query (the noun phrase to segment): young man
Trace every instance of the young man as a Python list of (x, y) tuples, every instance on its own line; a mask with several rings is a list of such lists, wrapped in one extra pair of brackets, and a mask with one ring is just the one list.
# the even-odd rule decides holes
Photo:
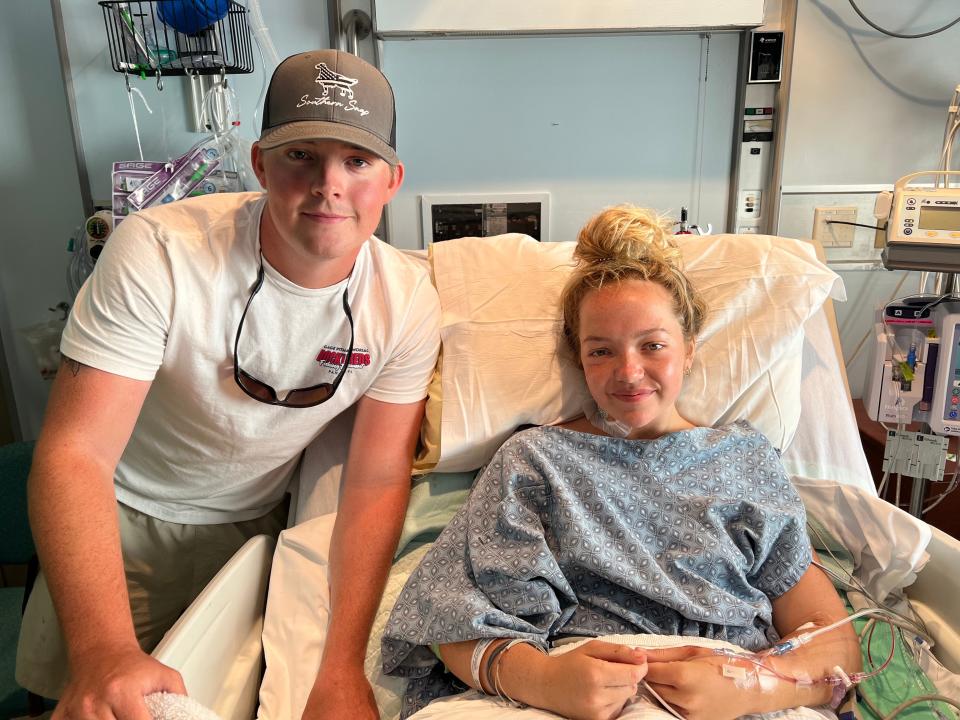
[(148, 718), (142, 695), (161, 690), (185, 692), (179, 675), (146, 655), (231, 554), (252, 534), (278, 532), (286, 520), (282, 497), (302, 451), (338, 413), (357, 405), (334, 538), (331, 572), (332, 617), (324, 657), (304, 718), (377, 718), (372, 692), (363, 674), (364, 649), (405, 513), (411, 460), (439, 344), (439, 302), (426, 274), (402, 254), (371, 236), (404, 175), (396, 155), (393, 92), (379, 71), (350, 54), (324, 50), (296, 55), (279, 64), (271, 81), (252, 164), (266, 193), (226, 194), (186, 200), (131, 215), (118, 227), (75, 303), (61, 346), (65, 360), (54, 384), (30, 479), (30, 515), (44, 572), (29, 600), (18, 655), (17, 678), (26, 689), (60, 699), (53, 718), (137, 720)]

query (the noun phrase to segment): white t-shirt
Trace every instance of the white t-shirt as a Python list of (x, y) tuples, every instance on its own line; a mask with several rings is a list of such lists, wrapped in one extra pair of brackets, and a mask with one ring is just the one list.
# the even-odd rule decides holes
[(373, 237), (362, 247), (349, 279), (323, 289), (307, 289), (290, 282), (264, 261), (265, 281), (249, 307), (239, 346), (239, 366), (276, 389), (282, 399), (289, 390), (332, 381), (344, 362), (351, 333), (341, 299), (346, 286), (356, 334), (349, 368), (334, 396), (323, 404), (305, 409), (272, 406), (251, 399), (236, 385), (233, 375), (233, 351), (238, 323), (255, 281), (259, 264), (259, 223), (266, 196), (258, 193), (208, 195), (151, 209), (128, 217), (110, 237), (93, 273), (78, 295), (60, 344), (63, 354), (84, 364), (125, 377), (153, 382), (115, 474), (117, 500), (151, 516), (174, 522), (201, 524), (239, 521), (263, 515), (281, 499), (302, 450), (337, 415), (364, 395), (383, 402), (408, 403), (424, 399), (439, 348), (439, 301), (426, 271), (409, 257)]

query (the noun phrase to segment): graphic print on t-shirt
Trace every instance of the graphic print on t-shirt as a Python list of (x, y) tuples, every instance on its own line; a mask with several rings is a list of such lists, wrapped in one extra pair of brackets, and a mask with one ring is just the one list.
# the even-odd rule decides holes
[[(346, 359), (347, 352), (347, 348), (334, 345), (325, 345), (315, 358), (321, 367), (325, 367), (333, 371), (339, 371)], [(349, 365), (348, 372), (354, 368), (364, 368), (370, 365), (371, 361), (371, 354), (369, 348), (359, 348), (355, 347), (351, 355)]]

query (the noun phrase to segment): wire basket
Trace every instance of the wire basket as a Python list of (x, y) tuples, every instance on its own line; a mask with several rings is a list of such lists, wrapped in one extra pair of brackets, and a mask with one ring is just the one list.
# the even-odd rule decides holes
[[(143, 76), (250, 73), (253, 69), (253, 55), (246, 8), (232, 0), (220, 0), (219, 7), (226, 7), (226, 14), (210, 24), (205, 24), (203, 11), (218, 4), (206, 4), (197, 0), (168, 0), (100, 0), (108, 39), (112, 69), (118, 72)], [(176, 29), (163, 20), (165, 19), (180, 27)]]

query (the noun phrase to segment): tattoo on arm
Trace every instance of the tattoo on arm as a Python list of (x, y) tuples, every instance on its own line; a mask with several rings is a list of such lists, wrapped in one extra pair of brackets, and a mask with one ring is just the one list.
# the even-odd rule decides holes
[(79, 374), (81, 367), (84, 367), (84, 365), (77, 361), (64, 355), (62, 357), (62, 365), (68, 369), (72, 374), (75, 378)]

